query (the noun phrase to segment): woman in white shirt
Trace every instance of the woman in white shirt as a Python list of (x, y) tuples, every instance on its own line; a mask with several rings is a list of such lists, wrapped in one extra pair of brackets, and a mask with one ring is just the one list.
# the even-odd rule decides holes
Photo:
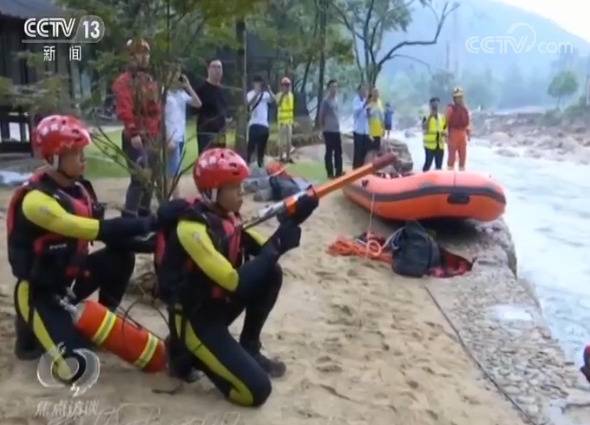
[[(170, 179), (174, 178), (180, 171), (181, 161), (185, 141), (186, 121), (186, 105), (189, 104), (196, 108), (200, 107), (202, 103), (198, 96), (193, 89), (187, 77), (181, 73), (181, 68), (177, 67), (174, 71), (171, 83), (167, 92), (165, 113), (166, 138), (168, 150), (167, 172)], [(173, 198), (178, 198), (179, 194), (178, 186), (173, 191)]]
[(259, 75), (253, 78), (253, 89), (247, 95), (247, 103), (250, 116), (248, 127), (247, 164), (250, 164), (251, 158), (256, 150), (257, 156), (257, 165), (262, 168), (264, 165), (264, 158), (269, 135), (268, 107), (269, 103), (274, 102), (275, 97), (270, 87), (265, 86), (264, 80)]

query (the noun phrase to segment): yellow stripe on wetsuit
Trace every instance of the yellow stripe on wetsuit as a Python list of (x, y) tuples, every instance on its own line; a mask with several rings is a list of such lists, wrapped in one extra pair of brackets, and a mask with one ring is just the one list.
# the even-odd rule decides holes
[(228, 259), (216, 249), (208, 233), (205, 224), (193, 221), (181, 220), (177, 227), (177, 235), (181, 245), (191, 258), (207, 277), (226, 290), (233, 292), (237, 289), (239, 278), (238, 273)]
[[(203, 344), (194, 331), (188, 320), (185, 320), (185, 344), (190, 352), (196, 356), (199, 360), (209, 367), (211, 371), (228, 382), (232, 387), (228, 395), (229, 399), (234, 402), (243, 406), (252, 406), (254, 402), (254, 396), (246, 384), (235, 375)], [(177, 314), (175, 317), (175, 322), (177, 334), (181, 336), (182, 316)]]
[(260, 246), (264, 245), (267, 242), (268, 238), (251, 229), (244, 231)]
[[(46, 352), (53, 356), (54, 361), (57, 366), (57, 375), (65, 381), (73, 376), (73, 372), (63, 358), (59, 353), (58, 347), (51, 337), (41, 318), (37, 312), (33, 310), (32, 322), (32, 329), (38, 340), (44, 348)], [(30, 285), (28, 281), (22, 281), (18, 283), (17, 296), (17, 301), (18, 309), (24, 321), (29, 323), (30, 311), (31, 306), (29, 305), (30, 295)]]
[(100, 222), (95, 219), (78, 216), (67, 212), (59, 203), (56, 199), (38, 190), (33, 190), (24, 197), (22, 204), (22, 210), (25, 217), (34, 224), (53, 233), (67, 237), (85, 240), (96, 240), (99, 230)]

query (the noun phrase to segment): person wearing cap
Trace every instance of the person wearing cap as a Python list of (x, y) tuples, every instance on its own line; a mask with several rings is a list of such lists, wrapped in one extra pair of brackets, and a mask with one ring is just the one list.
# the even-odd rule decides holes
[(197, 108), (197, 136), (199, 156), (208, 148), (216, 146), (225, 146), (225, 138), (226, 124), (228, 116), (228, 109), (222, 86), (223, 66), (220, 60), (216, 59), (209, 62), (207, 71), (208, 73), (207, 79), (197, 88), (196, 92), (202, 102), (201, 108)]
[(423, 168), (424, 172), (429, 171), (434, 159), (436, 170), (442, 169), (446, 134), (447, 133), (446, 116), (439, 113), (438, 109), (440, 100), (437, 96), (430, 99), (430, 116), (422, 118), (423, 138), (425, 153), (425, 162)]
[(150, 56), (150, 47), (145, 39), (130, 39), (126, 45), (129, 58), (128, 69), (115, 80), (111, 87), (116, 99), (116, 111), (118, 119), (122, 121), (124, 126), (122, 137), (122, 148), (126, 155), (131, 173), (131, 179), (126, 195), (123, 216), (130, 216), (145, 215), (149, 214), (152, 195), (151, 185), (146, 186), (137, 175), (137, 168), (150, 169), (156, 165), (159, 151), (155, 145), (160, 136), (160, 128), (162, 115), (159, 86), (148, 71)]
[(464, 93), (462, 88), (458, 87), (453, 90), (453, 104), (449, 105), (447, 109), (446, 117), (448, 129), (448, 163), (447, 161), (448, 170), (454, 170), (457, 153), (459, 157), (459, 170), (464, 172), (466, 163), (466, 157), (467, 143), (471, 136), (470, 131), (470, 114), (464, 102)]
[(277, 105), (277, 118), (279, 130), (278, 133), (279, 160), (287, 162), (293, 162), (290, 157), (292, 135), (292, 131), (294, 122), (294, 96), (291, 89), (291, 81), (287, 76), (281, 79), (281, 86), (280, 91), (277, 95), (276, 99)]

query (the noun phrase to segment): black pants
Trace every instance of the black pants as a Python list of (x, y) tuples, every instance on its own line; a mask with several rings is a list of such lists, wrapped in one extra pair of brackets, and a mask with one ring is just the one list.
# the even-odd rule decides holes
[(358, 168), (363, 166), (366, 155), (368, 151), (369, 143), (370, 141), (368, 135), (353, 133), (353, 142), (354, 146), (353, 157), (353, 168)]
[(325, 160), (325, 166), (328, 177), (341, 176), (343, 171), (342, 150), (341, 134), (338, 132), (323, 132), (326, 149), (324, 160)]
[(250, 164), (252, 155), (256, 150), (257, 156), (257, 163), (259, 167), (263, 167), (264, 163), (264, 157), (266, 152), (266, 148), (269, 137), (269, 131), (268, 127), (262, 125), (254, 124), (249, 127), (248, 133), (247, 156), (247, 163)]
[[(190, 306), (183, 306), (183, 313), (175, 316), (176, 333), (175, 338), (184, 342), (186, 348), (191, 353), (194, 366), (203, 371), (215, 385), (230, 401), (243, 406), (258, 406), (264, 403), (271, 392), (271, 384), (267, 374), (249, 353), (256, 353), (261, 349), (260, 337), (262, 329), (276, 301), (282, 285), (282, 269), (277, 265), (265, 281), (260, 283), (260, 292), (249, 301), (228, 300), (211, 300), (190, 312)], [(239, 342), (234, 339), (227, 328), (245, 309), (245, 319)]]
[(438, 170), (442, 169), (443, 160), (444, 154), (444, 149), (431, 149), (425, 148), (425, 162), (423, 168), (423, 172), (429, 171), (431, 167), (434, 159), (436, 168)]
[(200, 156), (202, 152), (210, 148), (214, 147), (225, 146), (225, 141), (223, 137), (223, 133), (219, 132), (202, 129), (197, 128), (198, 155)]
[(371, 139), (370, 139), (367, 150), (368, 153), (368, 151), (372, 151), (379, 152), (381, 149), (381, 137), (375, 137)]
[(141, 169), (150, 169), (154, 170), (157, 165), (157, 159), (155, 154), (146, 149), (135, 149), (128, 138), (123, 131), (122, 138), (122, 149), (127, 157), (127, 163), (131, 173), (130, 182), (126, 193), (124, 209), (124, 215), (131, 216), (144, 215), (149, 215), (151, 201), (153, 194), (153, 186), (151, 182), (147, 183), (139, 178), (133, 170), (137, 167)]
[[(17, 313), (16, 322), (16, 337), (17, 348), (26, 351), (31, 351), (41, 346), (44, 352), (54, 353), (57, 362), (61, 361), (57, 348), (62, 343), (65, 350), (64, 357), (73, 356), (73, 350), (80, 348), (90, 348), (91, 342), (86, 340), (75, 328), (70, 314), (55, 301), (59, 291), (48, 288), (41, 288), (26, 280), (19, 280), (14, 291), (15, 308)], [(99, 290), (99, 302), (113, 310), (119, 305), (127, 287), (128, 282), (134, 268), (135, 258), (133, 254), (108, 248), (104, 248), (89, 255), (85, 268), (86, 272), (84, 278), (76, 280), (73, 289), (78, 302), (90, 296), (94, 291)]]

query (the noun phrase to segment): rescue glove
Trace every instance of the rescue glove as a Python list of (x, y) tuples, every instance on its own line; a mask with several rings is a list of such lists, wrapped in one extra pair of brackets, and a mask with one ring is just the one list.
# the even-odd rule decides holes
[(301, 229), (295, 221), (289, 219), (283, 222), (269, 239), (265, 245), (270, 245), (281, 255), (294, 248), (299, 247), (301, 236)]
[(293, 221), (297, 225), (299, 225), (309, 218), (313, 211), (318, 207), (319, 203), (318, 198), (310, 195), (306, 193), (300, 197), (297, 201), (294, 213), (288, 216), (286, 215), (282, 215), (278, 217), (279, 222), (283, 223), (289, 220)]
[(165, 227), (173, 226), (189, 208), (191, 204), (187, 200), (183, 199), (176, 199), (171, 201), (162, 203), (159, 207), (157, 211), (156, 219), (154, 225), (156, 230), (160, 228)]

